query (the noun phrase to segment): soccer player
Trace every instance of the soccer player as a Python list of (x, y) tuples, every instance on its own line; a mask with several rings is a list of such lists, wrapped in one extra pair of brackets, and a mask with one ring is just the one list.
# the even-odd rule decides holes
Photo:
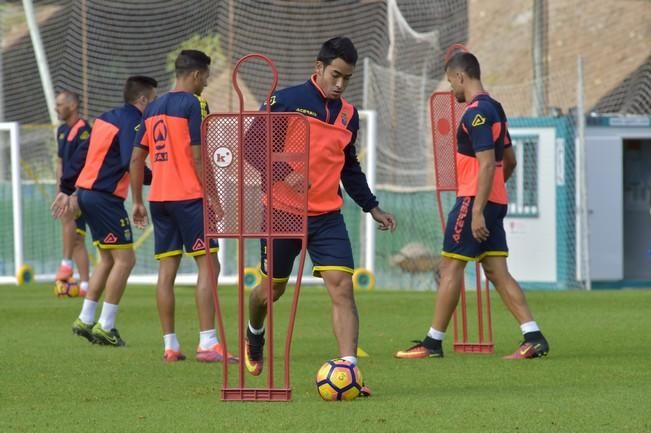
[[(271, 110), (279, 112), (300, 112), (307, 116), (310, 127), (310, 152), (308, 190), (308, 250), (313, 263), (313, 275), (323, 279), (332, 301), (332, 320), (340, 357), (356, 364), (359, 322), (354, 296), (352, 278), (354, 265), (351, 245), (341, 210), (343, 200), (340, 183), (357, 204), (377, 221), (381, 230), (394, 230), (397, 224), (394, 216), (382, 210), (368, 186), (365, 176), (360, 167), (354, 146), (359, 126), (359, 116), (356, 108), (342, 97), (353, 74), (357, 58), (357, 51), (351, 40), (344, 37), (335, 37), (325, 42), (318, 53), (314, 74), (305, 83), (278, 91), (271, 98)], [(246, 366), (251, 375), (259, 375), (263, 368), (264, 322), (267, 311), (267, 256), (266, 239), (261, 241), (261, 259), (262, 283), (251, 292), (249, 300), (249, 318), (245, 356)], [(273, 247), (273, 301), (279, 299), (284, 292), (295, 260), (300, 251), (300, 240), (275, 239)], [(293, 172), (289, 164), (278, 163), (274, 168), (273, 188), (300, 189), (305, 181), (299, 173)], [(255, 143), (247, 143), (247, 160), (261, 172), (264, 165), (260, 158), (255, 158)], [(283, 216), (283, 210), (273, 209), (278, 213), (275, 219)], [(364, 394), (370, 395), (365, 387)]]
[(532, 315), (522, 290), (507, 268), (508, 251), (503, 221), (506, 215), (508, 202), (505, 182), (513, 172), (516, 162), (507, 127), (507, 119), (502, 106), (485, 92), (480, 77), (480, 66), (476, 57), (468, 52), (461, 52), (452, 56), (445, 67), (447, 77), (457, 102), (468, 102), (457, 131), (458, 145), (456, 158), (458, 187), (456, 204), (448, 216), (440, 268), (441, 277), (432, 325), (424, 339), (408, 349), (395, 353), (396, 358), (411, 359), (443, 356), (442, 343), (449, 322), (459, 299), (466, 263), (470, 261), (480, 261), (488, 279), (492, 282), (503, 301), (520, 325), (525, 340), (508, 359), (536, 358), (548, 354), (549, 346)]
[[(131, 225), (124, 204), (129, 189), (129, 167), (136, 131), (142, 121), (142, 113), (147, 105), (156, 98), (157, 80), (146, 76), (132, 76), (127, 79), (124, 88), (124, 105), (104, 113), (95, 121), (84, 166), (76, 183), (78, 204), (86, 218), (91, 230), (93, 241), (98, 248), (100, 260), (91, 276), (90, 284), (79, 317), (73, 322), (72, 332), (95, 343), (117, 347), (126, 345), (115, 326), (118, 306), (126, 287), (128, 277), (135, 264), (135, 254), (133, 250)], [(95, 324), (95, 314), (98, 301), (104, 291), (105, 295), (99, 320)], [(72, 197), (72, 207), (76, 206)], [(151, 181), (151, 173), (147, 176)]]
[[(57, 193), (55, 200), (64, 200), (66, 196), (73, 192), (76, 180), (84, 161), (91, 128), (87, 121), (79, 116), (79, 95), (65, 89), (56, 96), (56, 110), (59, 118), (63, 123), (57, 128), (58, 158), (56, 167)], [(60, 217), (62, 228), (63, 252), (63, 259), (54, 279), (66, 281), (73, 276), (73, 259), (77, 265), (80, 276), (80, 293), (85, 293), (88, 287), (89, 273), (89, 259), (84, 240), (86, 225), (83, 215), (74, 215), (69, 212)]]
[[(131, 165), (131, 182), (133, 202), (133, 219), (136, 226), (142, 228), (147, 224), (147, 212), (142, 200), (142, 176), (145, 159), (149, 153), (153, 178), (149, 196), (150, 208), (155, 237), (155, 258), (159, 260), (159, 271), (156, 292), (159, 315), (163, 332), (164, 348), (164, 361), (173, 362), (185, 359), (175, 332), (174, 312), (175, 308), (174, 283), (184, 247), (187, 254), (195, 259), (198, 269), (196, 300), (200, 329), (200, 339), (195, 358), (202, 362), (218, 362), (224, 359), (224, 349), (218, 341), (214, 321), (215, 314), (210, 279), (209, 259), (214, 261), (218, 273), (219, 265), (216, 254), (218, 245), (216, 241), (210, 245), (210, 254), (205, 254), (203, 220), (203, 202), (201, 152), (201, 122), (208, 112), (207, 103), (199, 96), (207, 83), (211, 58), (201, 51), (183, 50), (175, 60), (176, 83), (173, 89), (156, 100), (145, 111), (141, 128), (136, 139)], [(227, 354), (228, 362), (238, 362), (237, 358)]]

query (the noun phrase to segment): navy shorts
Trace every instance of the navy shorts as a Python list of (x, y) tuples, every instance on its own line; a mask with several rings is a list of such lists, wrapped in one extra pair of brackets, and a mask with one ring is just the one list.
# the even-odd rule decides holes
[(84, 215), (83, 212), (75, 219), (76, 229), (76, 233), (82, 236), (86, 236), (86, 227), (87, 223)]
[(480, 261), (487, 256), (508, 256), (508, 249), (503, 224), (503, 220), (507, 212), (507, 205), (487, 202), (484, 212), (486, 226), (490, 233), (488, 240), (479, 243), (472, 235), (471, 225), (474, 197), (458, 197), (454, 207), (449, 214), (444, 237), (443, 256), (466, 261)]
[[(343, 271), (352, 274), (354, 270), (354, 263), (352, 249), (343, 216), (338, 211), (321, 215), (308, 217), (308, 236), (307, 249), (313, 264), (313, 276), (320, 277), (322, 271), (333, 270)], [(279, 282), (287, 281), (292, 271), (294, 261), (301, 251), (301, 241), (296, 239), (275, 239), (273, 243), (273, 280)], [(261, 272), (267, 276), (267, 244), (266, 239), (261, 239)]]
[(84, 189), (80, 189), (78, 193), (78, 200), (79, 206), (90, 228), (93, 242), (99, 249), (132, 248), (133, 243), (131, 226), (129, 218), (124, 206), (124, 200), (109, 193)]
[[(160, 202), (150, 202), (151, 218), (154, 226), (155, 242), (155, 258), (159, 259), (172, 256), (181, 255), (185, 246), (186, 255), (193, 256), (205, 255), (203, 213), (203, 199), (193, 199), (191, 200)], [(210, 252), (218, 252), (218, 239), (210, 239)]]

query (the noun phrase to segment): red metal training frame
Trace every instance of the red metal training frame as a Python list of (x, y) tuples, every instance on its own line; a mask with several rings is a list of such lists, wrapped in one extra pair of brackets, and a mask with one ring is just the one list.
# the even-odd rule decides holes
[[(438, 210), (442, 231), (445, 232), (446, 223), (441, 196), (441, 192), (456, 192), (457, 188), (456, 171), (456, 152), (457, 144), (456, 129), (462, 114), (465, 108), (465, 104), (458, 103), (455, 99), (452, 92), (434, 92), (430, 99), (430, 107), (433, 141), (437, 200)], [(483, 291), (481, 283), (481, 274), (482, 270), (480, 264), (476, 262), (476, 284), (478, 341), (469, 341), (468, 331), (465, 281), (461, 292), (460, 303), (453, 315), (454, 340), (453, 345), (455, 352), (474, 353), (494, 353), (491, 318), (489, 282), (487, 280)], [(461, 338), (459, 338), (459, 312), (461, 317)], [(485, 306), (482, 294), (485, 290)]]
[[(309, 124), (301, 113), (283, 113), (271, 112), (271, 98), (278, 81), (277, 69), (270, 59), (260, 54), (249, 54), (238, 61), (232, 73), (233, 87), (239, 97), (239, 113), (218, 113), (207, 116), (202, 125), (203, 182), (205, 193), (204, 207), (205, 247), (208, 252), (210, 238), (234, 238), (238, 243), (237, 323), (238, 327), (238, 383), (234, 387), (229, 383), (228, 362), (223, 362), (223, 385), (221, 391), (221, 400), (238, 401), (291, 401), (290, 364), (290, 351), (307, 244), (307, 187), (309, 156)], [(273, 302), (267, 302), (266, 346), (267, 350), (265, 367), (267, 374), (266, 388), (246, 387), (244, 357), (245, 346), (244, 281), (244, 259), (245, 239), (267, 239), (268, 275), (266, 291), (268, 299), (272, 299), (273, 256), (273, 239), (284, 238), (299, 239), (301, 243), (300, 259), (285, 342), (284, 361), (284, 379), (281, 388), (274, 385), (274, 327)], [(274, 162), (285, 162), (303, 167), (303, 189), (299, 198), (300, 209), (295, 213), (296, 218), (289, 222), (274, 217), (276, 198), (275, 193), (269, 194), (273, 187), (272, 167)], [(241, 65), (252, 59), (262, 60), (268, 64), (273, 75), (272, 85), (266, 97), (266, 111), (245, 111), (243, 97), (237, 78)], [(264, 168), (263, 200), (248, 200), (254, 197), (247, 192), (245, 181), (252, 169), (245, 164), (245, 135), (250, 132), (251, 121), (264, 123), (264, 133), (256, 137), (265, 144), (260, 161)], [(224, 321), (219, 302), (216, 273), (211, 260), (210, 267), (214, 303), (221, 342), (226, 353), (228, 349)], [(287, 126), (290, 121), (293, 126), (294, 152), (277, 151), (278, 141), (287, 142), (289, 133)], [(256, 210), (263, 219), (263, 225), (253, 225), (251, 216)], [(228, 186), (232, 188), (231, 206), (224, 190)], [(295, 224), (288, 229), (287, 224)], [(285, 230), (278, 230), (284, 225)]]

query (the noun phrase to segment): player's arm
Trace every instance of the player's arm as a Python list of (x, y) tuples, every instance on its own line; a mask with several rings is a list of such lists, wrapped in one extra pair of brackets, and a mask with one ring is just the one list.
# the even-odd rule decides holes
[(60, 218), (67, 210), (69, 206), (67, 195), (61, 193), (60, 189), (61, 179), (63, 172), (63, 164), (64, 148), (65, 144), (64, 140), (65, 136), (63, 133), (61, 127), (57, 131), (58, 142), (57, 151), (57, 161), (55, 169), (56, 183), (56, 192), (55, 199), (51, 205), (51, 212), (54, 218)]
[(192, 145), (191, 148), (192, 158), (194, 167), (200, 184), (204, 183), (203, 182), (203, 171), (202, 162), (201, 147), (198, 145)]
[(517, 164), (515, 153), (512, 146), (512, 141), (509, 133), (507, 128), (505, 136), (505, 140), (503, 157), (503, 161), (504, 181), (506, 182), (510, 178), (514, 171)]
[(71, 211), (77, 211), (76, 206), (76, 201), (71, 201), (70, 197), (76, 190), (75, 183), (84, 165), (88, 151), (90, 138), (90, 127), (88, 126), (80, 129), (74, 140), (74, 150), (69, 161), (65, 166), (61, 163), (60, 168), (60, 175), (59, 179), (58, 192), (51, 206), (52, 215), (56, 218), (60, 217)]
[(130, 174), (130, 181), (132, 197), (132, 218), (135, 226), (142, 229), (147, 225), (147, 212), (144, 205), (142, 193), (145, 169), (145, 163), (149, 150), (149, 143), (144, 120), (143, 119), (137, 132), (131, 155), (129, 170)]
[(493, 148), (475, 153), (479, 167), (477, 185), (477, 192), (473, 207), (473, 214), (481, 214), (482, 216), (491, 191), (496, 167), (495, 166), (495, 152)]
[[(133, 121), (130, 121), (120, 127), (119, 135), (118, 136), (119, 142), (121, 166), (125, 171), (129, 171), (131, 177), (132, 175), (130, 169), (132, 155), (134, 148), (134, 144), (138, 138), (138, 134), (141, 127), (141, 122), (134, 123)], [(152, 173), (150, 168), (145, 163), (143, 170), (143, 185), (151, 185)]]
[(203, 184), (203, 174), (201, 150), (201, 127), (203, 119), (208, 115), (208, 107), (206, 101), (198, 95), (190, 105), (188, 120), (190, 136), (190, 140), (192, 160), (193, 164), (199, 183)]
[(357, 134), (359, 118), (356, 110), (351, 120), (351, 127), (352, 137), (350, 142), (344, 149), (344, 153), (345, 159), (341, 174), (341, 181), (348, 195), (361, 207), (364, 212), (369, 212), (376, 221), (380, 224), (379, 228), (382, 230), (394, 230), (397, 226), (397, 221), (393, 215), (382, 210), (376, 197), (371, 191), (365, 175), (362, 170), (357, 155), (355, 145)]
[(63, 165), (63, 161), (61, 157), (58, 157), (57, 160), (55, 169), (56, 185), (56, 193), (60, 192), (60, 179), (62, 175), (63, 171), (62, 167)]
[(62, 167), (62, 173), (60, 183), (60, 191), (68, 195), (72, 194), (76, 191), (75, 184), (77, 179), (85, 163), (89, 147), (91, 127), (87, 126), (80, 129), (74, 141), (74, 150), (68, 163)]
[(55, 168), (56, 184), (56, 193), (60, 192), (60, 179), (63, 173), (63, 162), (65, 142), (65, 134), (61, 126), (57, 130), (57, 163)]
[(60, 181), (63, 171), (63, 161), (61, 157), (59, 157), (56, 166), (56, 193), (55, 198), (51, 205), (50, 209), (53, 217), (58, 218), (62, 217), (68, 210), (70, 205), (69, 202), (69, 196), (66, 194), (61, 192), (60, 187), (61, 181)]
[(472, 220), (471, 229), (474, 238), (481, 242), (487, 239), (489, 235), (489, 231), (486, 227), (483, 213), (485, 208), (492, 188), (494, 175), (496, 170), (495, 155), (495, 139), (493, 136), (492, 125), (496, 116), (488, 110), (477, 107), (467, 112), (464, 118), (465, 125), (468, 130), (478, 164), (477, 190), (472, 211)]

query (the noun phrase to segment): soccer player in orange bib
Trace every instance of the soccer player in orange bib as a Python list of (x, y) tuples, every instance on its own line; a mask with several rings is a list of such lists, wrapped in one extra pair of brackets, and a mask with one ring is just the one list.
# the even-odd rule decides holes
[[(86, 218), (100, 258), (91, 277), (90, 286), (79, 315), (72, 327), (73, 333), (98, 344), (119, 347), (126, 344), (116, 328), (115, 323), (120, 301), (126, 288), (128, 278), (136, 260), (133, 248), (131, 225), (124, 204), (129, 188), (129, 168), (136, 131), (140, 124), (145, 107), (156, 97), (157, 80), (146, 76), (132, 76), (126, 80), (124, 88), (124, 105), (105, 112), (96, 119), (91, 136), (85, 163), (76, 183), (78, 204)], [(95, 324), (95, 313), (101, 293), (105, 295), (99, 320)], [(146, 178), (151, 179), (149, 169)]]
[(143, 122), (137, 137), (131, 163), (131, 184), (133, 196), (133, 220), (136, 227), (143, 228), (147, 223), (147, 212), (142, 199), (142, 179), (145, 160), (149, 153), (153, 179), (149, 195), (150, 208), (155, 238), (155, 256), (159, 261), (159, 271), (156, 292), (157, 302), (163, 334), (164, 346), (163, 359), (169, 363), (186, 359), (175, 332), (175, 308), (174, 283), (183, 252), (195, 259), (198, 269), (196, 300), (200, 329), (199, 341), (195, 358), (202, 362), (220, 362), (227, 356), (229, 362), (237, 362), (237, 358), (224, 354), (222, 345), (218, 342), (215, 326), (215, 314), (210, 281), (209, 260), (214, 260), (219, 273), (217, 257), (218, 244), (216, 240), (210, 245), (210, 254), (206, 255), (204, 243), (202, 170), (201, 159), (201, 124), (208, 112), (206, 101), (200, 97), (209, 77), (211, 59), (204, 52), (193, 50), (183, 50), (175, 60), (176, 82), (175, 87), (149, 105), (143, 116)]
[(548, 343), (534, 320), (522, 290), (507, 268), (508, 249), (503, 224), (503, 220), (507, 213), (508, 201), (505, 183), (513, 172), (516, 162), (507, 127), (507, 119), (502, 106), (485, 92), (480, 77), (480, 66), (476, 57), (468, 52), (459, 52), (451, 57), (445, 67), (447, 77), (457, 102), (468, 103), (457, 131), (458, 146), (456, 158), (457, 178), (457, 201), (449, 215), (446, 227), (440, 272), (441, 276), (432, 325), (425, 338), (406, 350), (397, 352), (395, 357), (405, 359), (416, 359), (443, 356), (442, 343), (446, 330), (461, 293), (465, 266), (468, 261), (480, 261), (488, 279), (492, 282), (503, 301), (520, 325), (524, 340), (518, 349), (506, 359), (521, 359), (545, 356), (549, 350)]
[[(278, 112), (299, 112), (307, 116), (310, 127), (310, 149), (308, 193), (308, 251), (314, 265), (312, 274), (322, 278), (332, 301), (332, 315), (334, 332), (339, 346), (339, 357), (356, 364), (359, 322), (353, 291), (352, 277), (354, 266), (351, 245), (343, 217), (340, 211), (343, 201), (340, 182), (354, 201), (377, 221), (381, 230), (395, 230), (396, 222), (394, 216), (380, 209), (376, 198), (370, 190), (357, 158), (355, 144), (359, 126), (359, 116), (356, 108), (342, 97), (353, 74), (358, 52), (349, 38), (337, 37), (324, 42), (316, 59), (315, 73), (305, 83), (278, 91), (271, 98), (271, 110)], [(264, 281), (249, 294), (249, 320), (245, 355), (246, 367), (250, 373), (257, 376), (263, 371), (264, 324), (267, 310), (266, 302), (267, 257), (266, 240), (261, 240), (261, 269)], [(284, 293), (295, 259), (300, 252), (300, 240), (276, 239), (273, 246), (273, 296), (275, 301)], [(274, 166), (274, 188), (281, 187), (291, 188), (303, 183), (302, 175), (292, 171), (290, 164), (279, 163)], [(261, 160), (247, 156), (248, 161), (262, 172)], [(247, 144), (247, 151), (255, 152), (255, 143)], [(369, 395), (368, 388), (364, 387), (363, 395)]]

